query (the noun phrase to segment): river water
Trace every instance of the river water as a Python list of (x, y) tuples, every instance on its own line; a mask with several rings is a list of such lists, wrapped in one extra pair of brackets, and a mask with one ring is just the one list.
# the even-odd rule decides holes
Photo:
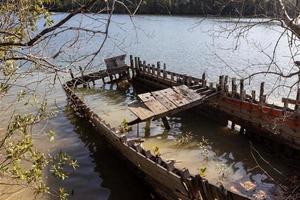
[[(266, 52), (271, 53), (279, 35), (280, 28), (275, 24), (266, 26), (260, 25), (250, 31), (245, 39), (237, 40), (223, 32), (224, 28), (234, 25), (230, 19), (205, 19), (194, 17), (151, 16), (136, 16), (131, 19), (124, 15), (113, 15), (110, 31), (110, 36), (106, 43), (102, 52), (95, 60), (93, 70), (104, 69), (103, 58), (126, 53), (138, 56), (150, 63), (165, 62), (169, 70), (201, 77), (202, 72), (206, 72), (209, 80), (216, 81), (219, 75), (224, 74), (237, 77), (248, 74), (257, 69), (263, 69), (270, 61), (269, 57), (262, 53), (262, 48)], [(268, 166), (262, 163), (266, 171), (272, 175), (275, 180), (271, 180), (264, 172), (257, 167), (250, 153), (249, 141), (244, 137), (233, 133), (213, 122), (192, 113), (183, 113), (170, 119), (172, 129), (167, 134), (163, 129), (160, 122), (152, 122), (151, 127), (151, 136), (159, 135), (155, 137), (149, 137), (145, 143), (145, 147), (151, 149), (159, 145), (161, 153), (169, 159), (176, 157), (180, 160), (178, 167), (186, 166), (191, 168), (191, 173), (197, 173), (200, 168), (208, 168), (205, 175), (214, 182), (222, 181), (229, 188), (252, 196), (262, 194), (277, 196), (281, 191), (275, 183), (283, 181), (287, 177), (293, 175), (294, 167), (288, 165), (270, 154), (262, 148), (257, 147), (273, 166), (280, 170), (284, 176), (280, 175)], [(136, 178), (117, 155), (108, 148), (105, 142), (93, 135), (97, 134), (82, 121), (77, 119), (68, 108), (63, 90), (58, 83), (51, 90), (47, 91), (49, 106), (57, 112), (56, 116), (36, 126), (35, 141), (38, 147), (51, 152), (62, 150), (68, 152), (79, 162), (80, 168), (66, 180), (62, 183), (49, 176), (48, 181), (50, 185), (58, 188), (60, 184), (64, 185), (72, 194), (70, 199), (153, 199), (153, 193)], [(135, 91), (131, 88), (125, 92), (116, 91), (115, 86), (108, 85), (91, 92), (79, 91), (86, 100), (116, 127), (123, 119), (132, 116), (126, 109), (127, 103), (135, 99)], [(74, 57), (91, 52), (101, 45), (102, 37), (93, 38), (87, 41), (88, 35), (81, 35), (81, 45), (85, 42), (86, 48), (82, 49), (68, 49), (68, 54)], [(278, 46), (276, 61), (282, 67), (285, 72), (289, 70), (291, 65), (286, 39), (284, 36)], [(102, 18), (102, 15), (79, 15), (69, 23), (74, 24), (80, 23), (96, 27), (101, 26), (92, 20), (90, 16)], [(181, 134), (191, 132), (196, 145), (178, 147), (176, 140)], [(275, 82), (274, 78), (261, 76), (251, 81), (250, 89), (258, 88), (260, 81), (266, 81), (267, 91), (271, 89)], [(57, 38), (45, 49), (46, 53), (55, 52), (58, 44), (72, 37), (75, 33), (68, 33)], [(198, 143), (208, 140), (208, 152), (210, 159), (204, 162)], [(278, 98), (287, 93), (283, 90), (278, 90), (270, 96), (269, 100), (279, 104)], [(55, 143), (49, 143), (46, 134), (42, 134), (48, 130), (55, 130), (57, 134)], [(258, 189), (248, 192), (241, 189), (243, 185), (237, 184), (239, 179), (247, 187), (252, 187), (251, 181), (256, 183)], [(4, 110), (1, 116), (2, 129), (11, 112)], [(56, 62), (62, 66), (66, 65), (66, 57), (62, 57)], [(55, 14), (53, 19), (59, 19), (65, 14)], [(6, 97), (1, 106), (10, 101), (12, 97)], [(189, 160), (185, 156), (189, 151)], [(22, 105), (15, 107), (22, 110)], [(143, 125), (140, 134), (143, 136)], [(75, 75), (80, 73), (74, 69)], [(41, 92), (45, 88), (41, 85)], [(77, 66), (85, 63), (79, 62)], [(66, 75), (65, 79), (70, 78)]]

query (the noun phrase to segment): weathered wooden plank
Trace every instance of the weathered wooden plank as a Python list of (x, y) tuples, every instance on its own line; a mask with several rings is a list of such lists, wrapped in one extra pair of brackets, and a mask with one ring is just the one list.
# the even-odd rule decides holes
[(174, 91), (180, 94), (181, 94), (190, 101), (195, 101), (200, 99), (201, 97), (201, 95), (200, 95), (194, 91), (188, 88), (188, 86), (184, 85), (180, 85), (182, 86), (175, 86), (173, 87)]
[(122, 67), (126, 65), (125, 62), (125, 60), (126, 54), (118, 56), (105, 59), (104, 60), (106, 64), (107, 69), (116, 68)]
[(180, 94), (175, 92), (172, 88), (168, 88), (160, 91), (165, 95), (163, 96), (165, 96), (173, 103), (178, 107), (185, 105), (189, 103), (190, 103), (185, 97)]
[(151, 100), (155, 99), (154, 98), (151, 93), (145, 93), (143, 94), (139, 94), (138, 97), (141, 101), (145, 102)]
[(152, 92), (152, 94), (154, 97), (156, 99), (169, 110), (169, 111), (177, 108), (177, 106), (173, 103), (160, 91), (154, 91), (156, 92)]
[(148, 119), (154, 116), (155, 114), (146, 107), (143, 103), (139, 102), (135, 102), (128, 105), (129, 110), (133, 113), (139, 118), (142, 120)]
[(285, 102), (290, 104), (299, 105), (300, 105), (300, 101), (294, 100), (295, 99), (286, 98), (282, 98), (282, 102), (285, 103)]
[(159, 101), (154, 98), (153, 99), (143, 102), (148, 109), (152, 111), (155, 115), (158, 115), (164, 113), (168, 111), (168, 109), (162, 105)]

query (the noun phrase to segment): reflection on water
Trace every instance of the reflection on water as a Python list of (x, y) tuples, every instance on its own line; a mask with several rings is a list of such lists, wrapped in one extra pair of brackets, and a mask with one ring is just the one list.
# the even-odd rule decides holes
[[(190, 112), (183, 112), (168, 119), (172, 129), (166, 132), (161, 121), (144, 122), (133, 126), (131, 131), (128, 133), (128, 137), (141, 137), (145, 140), (142, 145), (147, 149), (159, 154), (167, 160), (176, 160), (175, 165), (180, 168), (188, 168), (191, 174), (200, 174), (205, 177), (211, 182), (217, 184), (221, 183), (227, 188), (233, 191), (242, 193), (249, 196), (259, 198), (267, 197), (269, 199), (281, 199), (283, 194), (281, 189), (277, 183), (284, 181), (284, 177), (291, 175), (293, 170), (275, 158), (270, 157), (263, 149), (260, 153), (265, 156), (271, 163), (275, 167), (281, 171), (283, 175), (276, 172), (268, 165), (260, 160), (259, 164), (268, 174), (263, 171), (254, 160), (251, 153), (250, 142), (247, 137), (231, 131), (227, 128), (200, 116), (196, 113)], [(131, 87), (125, 91), (120, 91), (116, 90), (116, 85), (107, 84), (103, 86), (99, 85), (95, 88), (91, 89), (78, 89), (76, 92), (98, 115), (115, 127), (118, 127), (124, 119), (130, 121), (136, 118), (128, 111), (127, 104), (136, 99), (135, 90)]]

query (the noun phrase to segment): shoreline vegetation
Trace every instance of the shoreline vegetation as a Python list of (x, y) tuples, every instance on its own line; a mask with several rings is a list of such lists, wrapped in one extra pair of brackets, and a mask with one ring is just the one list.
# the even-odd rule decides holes
[[(239, 1), (217, 0), (196, 0), (192, 1), (182, 0), (141, 0), (126, 1), (122, 0), (115, 6), (114, 13), (121, 14), (135, 13), (135, 9), (138, 7), (138, 14), (153, 15), (166, 15), (189, 16), (231, 17), (257, 17), (261, 18), (266, 17), (275, 17), (281, 14), (275, 1), (259, 0), (260, 1), (250, 0)], [(85, 4), (89, 0), (63, 1), (57, 0), (46, 6), (51, 12), (69, 12), (76, 9)], [(99, 11), (99, 8), (105, 7), (106, 3), (105, 1), (101, 2), (97, 2), (88, 12), (94, 12)], [(289, 13), (293, 14), (293, 10), (291, 8), (287, 8)]]

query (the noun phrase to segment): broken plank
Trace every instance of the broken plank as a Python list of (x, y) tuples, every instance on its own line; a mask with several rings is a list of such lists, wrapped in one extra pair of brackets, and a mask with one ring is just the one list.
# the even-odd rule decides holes
[(144, 105), (143, 103), (139, 102), (135, 102), (130, 104), (129, 103), (128, 107), (130, 111), (136, 115), (139, 119), (143, 120), (148, 119), (154, 116), (155, 114)]

